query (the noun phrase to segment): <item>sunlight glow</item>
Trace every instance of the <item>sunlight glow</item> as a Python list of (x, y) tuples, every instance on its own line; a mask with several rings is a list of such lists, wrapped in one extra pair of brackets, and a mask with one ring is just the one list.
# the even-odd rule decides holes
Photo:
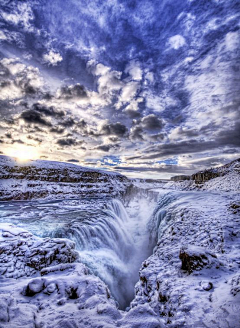
[(6, 151), (6, 155), (16, 158), (18, 162), (26, 162), (30, 160), (34, 160), (39, 158), (39, 154), (38, 150), (34, 147), (28, 146), (18, 146), (17, 148), (13, 148), (9, 149)]

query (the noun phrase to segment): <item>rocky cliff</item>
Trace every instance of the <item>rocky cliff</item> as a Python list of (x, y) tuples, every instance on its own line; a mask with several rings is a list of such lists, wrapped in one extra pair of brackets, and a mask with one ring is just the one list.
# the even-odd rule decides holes
[(162, 187), (167, 189), (184, 190), (206, 190), (229, 191), (240, 191), (240, 159), (237, 159), (227, 164), (216, 168), (205, 169), (206, 170), (198, 172), (189, 177), (189, 179), (182, 180), (178, 179), (178, 176), (171, 179), (171, 181)]
[(171, 181), (178, 181), (189, 180), (192, 178), (190, 176), (184, 175), (180, 175), (172, 177), (171, 176)]
[(195, 183), (203, 183), (212, 179), (219, 177), (224, 176), (229, 173), (233, 171), (234, 171), (240, 174), (240, 158), (239, 158), (223, 166), (215, 168), (213, 168), (202, 171), (196, 173), (191, 176), (191, 179), (195, 181)]
[(73, 198), (95, 196), (117, 196), (125, 193), (131, 185), (131, 180), (120, 174), (91, 169), (72, 164), (39, 160), (26, 163), (19, 163), (13, 159), (5, 156), (0, 156), (0, 200), (22, 200), (47, 197), (60, 198)]

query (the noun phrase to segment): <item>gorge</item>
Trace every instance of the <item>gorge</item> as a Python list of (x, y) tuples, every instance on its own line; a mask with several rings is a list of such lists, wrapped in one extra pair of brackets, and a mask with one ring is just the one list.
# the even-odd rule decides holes
[[(233, 328), (238, 327), (239, 317), (239, 245), (239, 212), (240, 204), (239, 194), (234, 190), (226, 192), (193, 190), (187, 191), (169, 189), (174, 182), (168, 182), (150, 191), (146, 189), (133, 188), (115, 198), (98, 195), (68, 199), (54, 199), (55, 195), (51, 198), (0, 202), (0, 256), (1, 268), (0, 291), (2, 298), (0, 316), (2, 327), (23, 327), (79, 327), (83, 326), (98, 327), (176, 327), (189, 327), (203, 324), (207, 327), (222, 327), (219, 323), (219, 316), (224, 324)], [(238, 174), (238, 164), (232, 163), (231, 172), (226, 173), (229, 181), (234, 172)], [(182, 183), (175, 182), (175, 187)]]

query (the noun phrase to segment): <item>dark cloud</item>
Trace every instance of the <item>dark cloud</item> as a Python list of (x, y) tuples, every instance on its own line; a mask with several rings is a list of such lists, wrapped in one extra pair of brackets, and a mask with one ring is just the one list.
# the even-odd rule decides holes
[(9, 69), (4, 65), (0, 62), (0, 77), (2, 78), (6, 78), (10, 77), (11, 74), (10, 73)]
[(104, 152), (110, 152), (108, 151), (112, 148), (111, 147), (110, 145), (102, 145), (95, 147), (96, 150), (100, 150)]
[(39, 103), (34, 103), (32, 107), (33, 110), (41, 113), (47, 116), (54, 117), (59, 117), (61, 118), (65, 116), (65, 112), (61, 110), (62, 111), (57, 110), (52, 106), (49, 107)]
[(138, 158), (151, 159), (166, 157), (170, 157), (176, 155), (186, 154), (191, 153), (195, 153), (205, 151), (216, 148), (216, 143), (213, 141), (203, 141), (203, 142), (192, 139), (186, 141), (171, 143), (167, 143), (147, 148), (144, 152), (144, 155)]
[(81, 128), (85, 128), (87, 126), (87, 122), (83, 119), (81, 119), (76, 123), (77, 127)]
[(158, 141), (162, 142), (164, 140), (165, 136), (163, 133), (159, 133), (161, 134), (156, 134), (152, 135), (148, 138), (150, 138), (150, 140), (154, 141)]
[(65, 120), (60, 122), (61, 126), (68, 128), (74, 126), (76, 124), (75, 120), (71, 117), (70, 117)]
[(177, 155), (195, 153), (212, 150), (218, 149), (220, 147), (232, 146), (236, 147), (240, 147), (240, 122), (236, 122), (233, 127), (229, 130), (224, 130), (216, 135), (213, 140), (209, 140), (201, 141), (203, 140), (192, 139), (184, 141), (171, 143), (167, 143), (149, 147), (143, 152), (146, 153), (142, 156), (139, 156), (139, 158), (151, 159)]
[(67, 99), (74, 98), (85, 98), (87, 97), (87, 93), (85, 88), (83, 85), (79, 84), (76, 84), (72, 86), (63, 86), (60, 90), (60, 97), (63, 98)]
[(8, 80), (4, 80), (6, 81), (2, 81), (0, 84), (0, 88), (5, 88), (10, 86), (11, 84), (12, 83)]
[(138, 111), (134, 110), (130, 110), (131, 109), (127, 110), (124, 110), (124, 113), (130, 117), (128, 118), (132, 118), (135, 119), (140, 117), (141, 115)]
[(38, 124), (44, 126), (48, 126), (48, 127), (52, 126), (51, 122), (47, 121), (40, 113), (36, 111), (31, 109), (32, 110), (28, 110), (21, 113), (20, 118), (22, 118), (25, 122), (33, 124)]
[(37, 137), (36, 137), (29, 135), (26, 137), (31, 140), (33, 140), (39, 143), (42, 143), (43, 140)]
[(109, 152), (110, 149), (115, 149), (119, 148), (119, 144), (109, 144), (107, 145), (100, 145), (94, 148), (94, 149), (103, 151), (104, 152)]
[[(156, 136), (156, 131), (158, 131), (162, 129), (163, 128), (163, 124), (162, 120), (155, 115), (153, 114), (149, 114), (151, 115), (145, 116), (140, 120), (133, 120), (133, 125), (130, 132), (130, 139), (133, 140), (144, 141), (144, 137), (145, 133), (150, 134), (150, 139), (152, 136), (152, 140), (158, 141), (157, 140), (161, 139), (162, 135), (158, 134)], [(151, 134), (155, 132), (154, 136)]]
[(144, 132), (143, 129), (141, 125), (137, 125), (133, 127), (130, 132), (130, 138), (133, 140), (144, 141), (143, 134), (144, 136)]
[(30, 96), (34, 95), (38, 92), (38, 88), (36, 88), (29, 83), (30, 82), (26, 82), (22, 84), (21, 87), (25, 94), (25, 95), (29, 95)]
[(222, 131), (218, 134), (217, 141), (220, 145), (232, 146), (236, 147), (240, 147), (240, 120), (234, 123), (231, 129)]
[(123, 124), (119, 122), (116, 123), (104, 124), (101, 129), (100, 133), (104, 135), (115, 135), (119, 137), (122, 137), (127, 134), (128, 131), (127, 127)]
[(42, 99), (46, 100), (50, 100), (54, 98), (54, 97), (50, 92), (47, 92), (43, 93)]
[(12, 134), (8, 132), (4, 134), (6, 135), (5, 136), (10, 139), (12, 139)]
[(236, 149), (230, 148), (231, 149), (224, 150), (224, 154), (234, 154), (240, 152)]
[(194, 169), (194, 167), (192, 165), (191, 167), (183, 166), (182, 167), (175, 165), (166, 165), (157, 167), (149, 166), (144, 166), (146, 167), (138, 166), (118, 166), (112, 167), (116, 170), (122, 171), (141, 172), (148, 172), (167, 173), (173, 173), (171, 174), (178, 173), (185, 173), (189, 171), (189, 175)]
[(141, 124), (144, 129), (151, 130), (162, 129), (163, 125), (163, 124), (162, 120), (155, 115), (153, 114), (149, 114), (151, 115), (146, 116), (141, 119)]
[(75, 138), (68, 137), (66, 138), (62, 138), (58, 139), (56, 143), (59, 145), (64, 147), (65, 146), (75, 146), (81, 144), (82, 142), (75, 139)]
[(13, 139), (12, 142), (12, 144), (16, 143), (23, 144), (25, 143), (20, 139)]
[(79, 160), (73, 159), (69, 159), (68, 162), (73, 163), (79, 163)]
[(50, 131), (51, 132), (55, 133), (60, 134), (64, 133), (65, 129), (63, 127), (55, 126), (51, 128)]

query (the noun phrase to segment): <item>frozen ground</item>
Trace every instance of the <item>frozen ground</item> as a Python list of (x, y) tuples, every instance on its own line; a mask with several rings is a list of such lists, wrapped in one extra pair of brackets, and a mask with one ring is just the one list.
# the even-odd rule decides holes
[[(76, 200), (0, 202), (0, 327), (99, 327), (154, 328), (161, 327), (178, 328), (182, 327), (233, 328), (240, 328), (240, 219), (239, 175), (229, 171), (229, 174), (206, 182), (203, 187), (197, 190), (170, 190), (161, 188), (152, 192), (129, 194), (123, 199), (124, 203), (110, 198)], [(156, 191), (160, 200), (156, 204)]]
[(239, 194), (230, 193), (226, 194), (191, 191), (172, 191), (162, 196), (149, 225), (153, 238), (156, 238), (157, 244), (152, 255), (144, 262), (140, 271), (140, 279), (136, 286), (136, 296), (131, 306), (148, 303), (158, 315), (164, 318), (165, 324), (170, 327), (199, 327), (220, 328), (229, 327), (236, 328), (240, 327), (240, 211)]

